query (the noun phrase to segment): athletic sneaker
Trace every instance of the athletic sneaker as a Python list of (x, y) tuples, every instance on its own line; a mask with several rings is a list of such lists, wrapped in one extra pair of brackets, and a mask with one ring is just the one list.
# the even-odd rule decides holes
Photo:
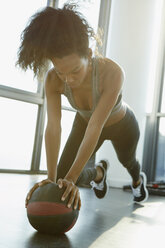
[(107, 173), (109, 166), (109, 162), (106, 160), (102, 160), (96, 165), (101, 167), (104, 173), (103, 179), (98, 183), (94, 182), (96, 181), (91, 181), (91, 185), (93, 190), (94, 190), (96, 196), (101, 199), (101, 198), (106, 197), (104, 196), (108, 193), (109, 187), (107, 180)]
[(142, 172), (140, 173), (141, 181), (141, 182), (139, 186), (135, 188), (132, 185), (132, 190), (134, 198), (135, 199), (133, 199), (135, 203), (140, 203), (145, 202), (148, 198), (148, 191), (146, 186), (147, 182), (147, 180), (146, 176), (144, 172)]

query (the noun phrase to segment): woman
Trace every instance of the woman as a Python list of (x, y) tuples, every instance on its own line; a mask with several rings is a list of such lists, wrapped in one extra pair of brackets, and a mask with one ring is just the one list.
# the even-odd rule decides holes
[[(57, 182), (60, 188), (66, 187), (62, 200), (68, 197), (68, 208), (74, 203), (74, 208), (81, 208), (81, 203), (79, 191), (77, 186), (81, 183), (92, 183), (95, 194), (99, 198), (103, 198), (106, 194), (108, 189), (107, 178), (108, 162), (105, 160), (100, 161), (94, 168), (83, 169), (90, 158), (99, 148), (105, 140), (111, 140), (119, 160), (123, 166), (127, 169), (132, 178), (132, 188), (135, 202), (142, 202), (146, 200), (148, 196), (146, 185), (146, 177), (144, 173), (140, 171), (140, 166), (136, 158), (136, 150), (139, 137), (139, 127), (133, 112), (122, 100), (122, 89), (124, 78), (124, 74), (120, 66), (111, 60), (106, 58), (101, 58), (92, 56), (92, 51), (89, 47), (89, 37), (94, 38), (94, 32), (79, 12), (77, 12), (73, 5), (66, 5), (61, 9), (56, 9), (47, 7), (34, 15), (25, 29), (22, 34), (22, 38), (21, 45), (19, 49), (17, 64), (23, 69), (31, 68), (35, 76), (39, 74), (42, 70), (47, 61), (51, 61), (54, 67), (48, 71), (45, 81), (45, 89), (47, 101), (47, 105), (48, 121), (45, 133), (48, 178), (47, 179), (35, 184), (28, 194), (26, 200), (26, 206), (34, 190), (38, 187), (50, 182)], [(71, 104), (77, 111), (71, 132), (57, 167), (57, 164), (60, 146), (61, 132), (61, 94), (66, 96)]]

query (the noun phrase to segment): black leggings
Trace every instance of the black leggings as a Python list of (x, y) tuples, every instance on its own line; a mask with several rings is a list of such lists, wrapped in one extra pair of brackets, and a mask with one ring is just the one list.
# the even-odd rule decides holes
[[(118, 158), (121, 163), (128, 171), (134, 181), (138, 181), (139, 179), (140, 167), (139, 163), (136, 159), (136, 151), (137, 145), (139, 138), (140, 133), (138, 124), (134, 114), (132, 110), (127, 107), (126, 113), (123, 119), (117, 123), (111, 126), (103, 128), (102, 132), (99, 139), (96, 147), (92, 155), (93, 156), (101, 146), (106, 139), (111, 141), (116, 152)], [(57, 174), (57, 178), (64, 178), (67, 173), (72, 165), (73, 162), (77, 154), (77, 152), (84, 136), (87, 125), (87, 122), (81, 117), (79, 113), (77, 113), (73, 124), (72, 129), (63, 151), (58, 165)], [(84, 168), (75, 185), (88, 184), (95, 179), (96, 175), (96, 168)]]

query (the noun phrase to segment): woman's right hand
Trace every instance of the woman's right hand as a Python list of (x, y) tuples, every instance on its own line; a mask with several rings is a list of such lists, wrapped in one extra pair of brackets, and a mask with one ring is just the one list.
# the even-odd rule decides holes
[(50, 183), (54, 182), (52, 181), (51, 180), (47, 178), (47, 179), (42, 180), (42, 181), (35, 184), (28, 193), (26, 197), (25, 203), (25, 207), (27, 208), (28, 202), (30, 199), (34, 191), (39, 187), (49, 183)]

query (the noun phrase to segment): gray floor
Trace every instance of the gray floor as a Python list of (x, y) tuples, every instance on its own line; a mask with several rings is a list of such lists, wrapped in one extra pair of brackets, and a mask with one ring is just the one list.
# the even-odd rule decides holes
[(149, 199), (145, 204), (137, 205), (132, 203), (132, 196), (131, 192), (126, 192), (121, 189), (110, 188), (108, 196), (102, 200), (97, 199), (94, 195), (91, 189), (81, 188), (80, 190), (82, 202), (82, 206), (77, 223), (71, 230), (64, 235), (57, 237), (58, 236), (41, 235), (34, 230), (29, 223), (26, 216), (26, 210), (24, 207), (24, 199), (29, 188), (37, 181), (38, 181), (46, 176), (35, 176), (11, 174), (2, 174), (0, 176), (0, 194), (1, 198), (0, 209), (0, 248), (78, 248), (134, 248), (141, 247), (139, 248), (165, 247), (165, 197), (161, 196), (150, 195)]

